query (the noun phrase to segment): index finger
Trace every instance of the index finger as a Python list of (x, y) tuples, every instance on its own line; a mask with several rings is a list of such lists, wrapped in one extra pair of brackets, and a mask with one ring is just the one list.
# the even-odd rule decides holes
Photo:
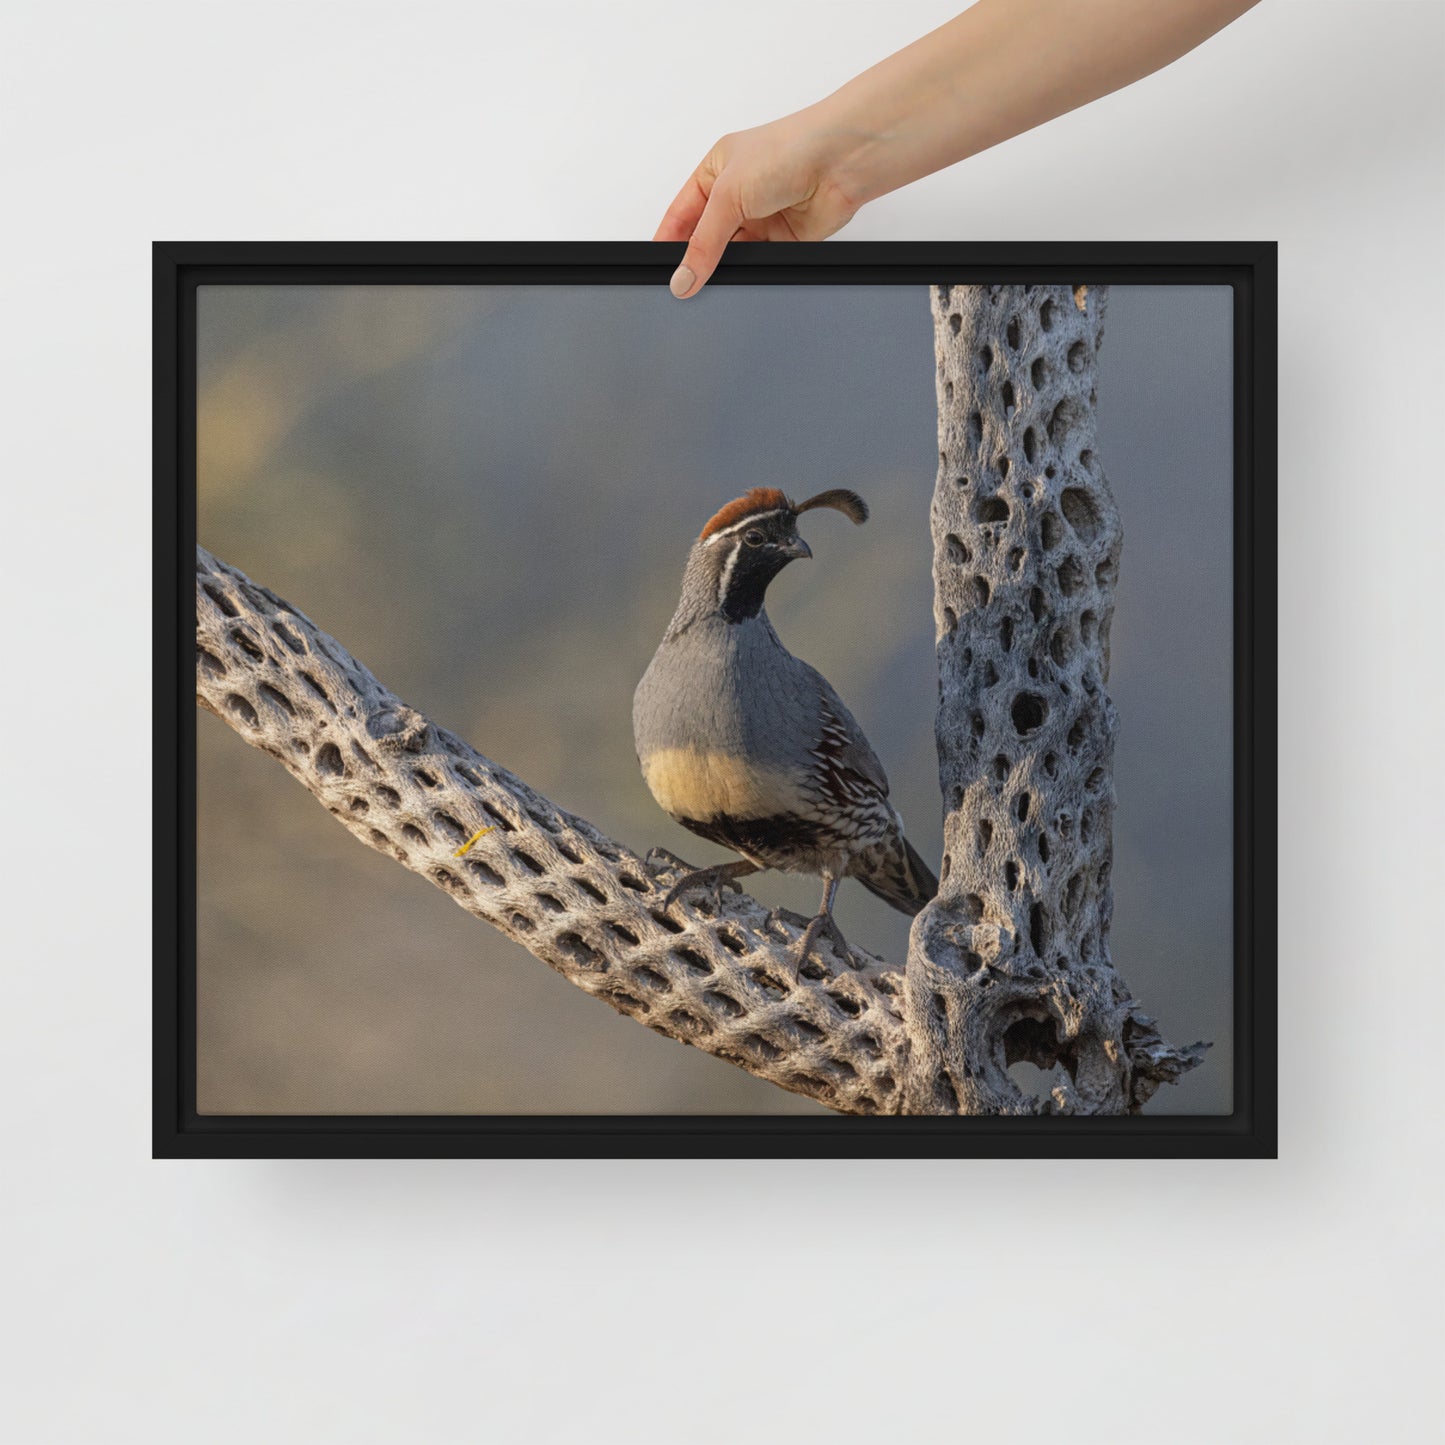
[(708, 200), (709, 188), (703, 186), (699, 172), (694, 171), (668, 208), (653, 238), (654, 241), (689, 241)]

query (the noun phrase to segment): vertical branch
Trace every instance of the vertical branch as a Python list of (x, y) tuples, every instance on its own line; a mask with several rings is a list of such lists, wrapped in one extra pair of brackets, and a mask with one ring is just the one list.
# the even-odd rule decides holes
[[(1134, 1002), (1109, 959), (1115, 711), (1107, 695), (1109, 632), (1122, 537), (1119, 517), (1096, 449), (1096, 372), (1107, 294), (1103, 287), (936, 287), (934, 294), (940, 456), (932, 515), (937, 651), (940, 679), (937, 740), (946, 815), (940, 896), (915, 920), (905, 992), (911, 1048), (906, 1106), (911, 1113), (1124, 1112), (1139, 1108), (1159, 1084), (1198, 1062), (1203, 1050), (1172, 1051)], [(1019, 1059), (1064, 1071), (1047, 1103), (1023, 1095), (1006, 1072)]]

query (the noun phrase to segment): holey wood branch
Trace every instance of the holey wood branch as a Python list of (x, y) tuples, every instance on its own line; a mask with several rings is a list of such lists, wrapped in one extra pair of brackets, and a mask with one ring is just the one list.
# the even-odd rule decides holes
[[(939, 897), (917, 918), (904, 971), (859, 950), (824, 952), (795, 974), (794, 956), (804, 920), (770, 912), (747, 895), (689, 896), (662, 910), (678, 862), (641, 858), (409, 707), (289, 602), (197, 548), (197, 702), (279, 763), (361, 842), (418, 873), (584, 990), (637, 1021), (845, 1114), (1129, 1113), (1203, 1057), (1203, 1044), (1180, 1050), (1165, 1043), (1113, 968), (1108, 950), (1114, 713), (1105, 689), (1120, 526), (1095, 445), (1094, 388), (1105, 297), (1100, 289), (951, 287), (934, 291), (940, 454), (932, 520), (940, 700), (937, 729), (946, 836)], [(1055, 1073), (1046, 1098), (1023, 1094), (1007, 1072), (1020, 1059)]]
[(1041, 1108), (1008, 1077), (1007, 1066), (1022, 1059), (1059, 1075), (1044, 1107), (1071, 1113), (1129, 1113), (1202, 1058), (1203, 1046), (1172, 1049), (1130, 995), (1109, 957), (1115, 712), (1108, 696), (1109, 634), (1122, 539), (1120, 521), (1097, 450), (1096, 371), (1108, 295), (1102, 288), (938, 287), (933, 290), (939, 427), (939, 461), (932, 512), (939, 703), (936, 731), (946, 827), (939, 896), (914, 922), (907, 966), (904, 1011), (909, 1048), (905, 1109), (915, 1113), (1013, 1114)]

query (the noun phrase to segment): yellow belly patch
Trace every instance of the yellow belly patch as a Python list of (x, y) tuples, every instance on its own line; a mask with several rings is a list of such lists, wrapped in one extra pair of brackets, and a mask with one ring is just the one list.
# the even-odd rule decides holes
[(782, 772), (757, 766), (733, 755), (687, 748), (662, 749), (649, 755), (642, 763), (645, 780), (661, 808), (672, 814), (703, 821), (722, 815), (737, 818), (760, 818), (797, 810), (801, 802), (796, 786)]

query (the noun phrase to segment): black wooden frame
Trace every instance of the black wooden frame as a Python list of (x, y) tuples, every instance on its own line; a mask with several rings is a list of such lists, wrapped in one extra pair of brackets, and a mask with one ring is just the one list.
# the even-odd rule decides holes
[(1234, 298), (1234, 1111), (1231, 1115), (1086, 1118), (882, 1118), (767, 1116), (200, 1116), (196, 1110), (195, 708), (192, 700), (196, 518), (196, 287), (200, 284), (605, 284), (665, 286), (683, 247), (658, 243), (187, 243), (154, 245), (154, 802), (153, 1153), (156, 1158), (577, 1156), (932, 1157), (1275, 1157), (1277, 1148), (1276, 763), (1276, 461), (1277, 269), (1274, 243), (847, 243), (732, 246), (711, 284), (1199, 284), (1231, 286)]

